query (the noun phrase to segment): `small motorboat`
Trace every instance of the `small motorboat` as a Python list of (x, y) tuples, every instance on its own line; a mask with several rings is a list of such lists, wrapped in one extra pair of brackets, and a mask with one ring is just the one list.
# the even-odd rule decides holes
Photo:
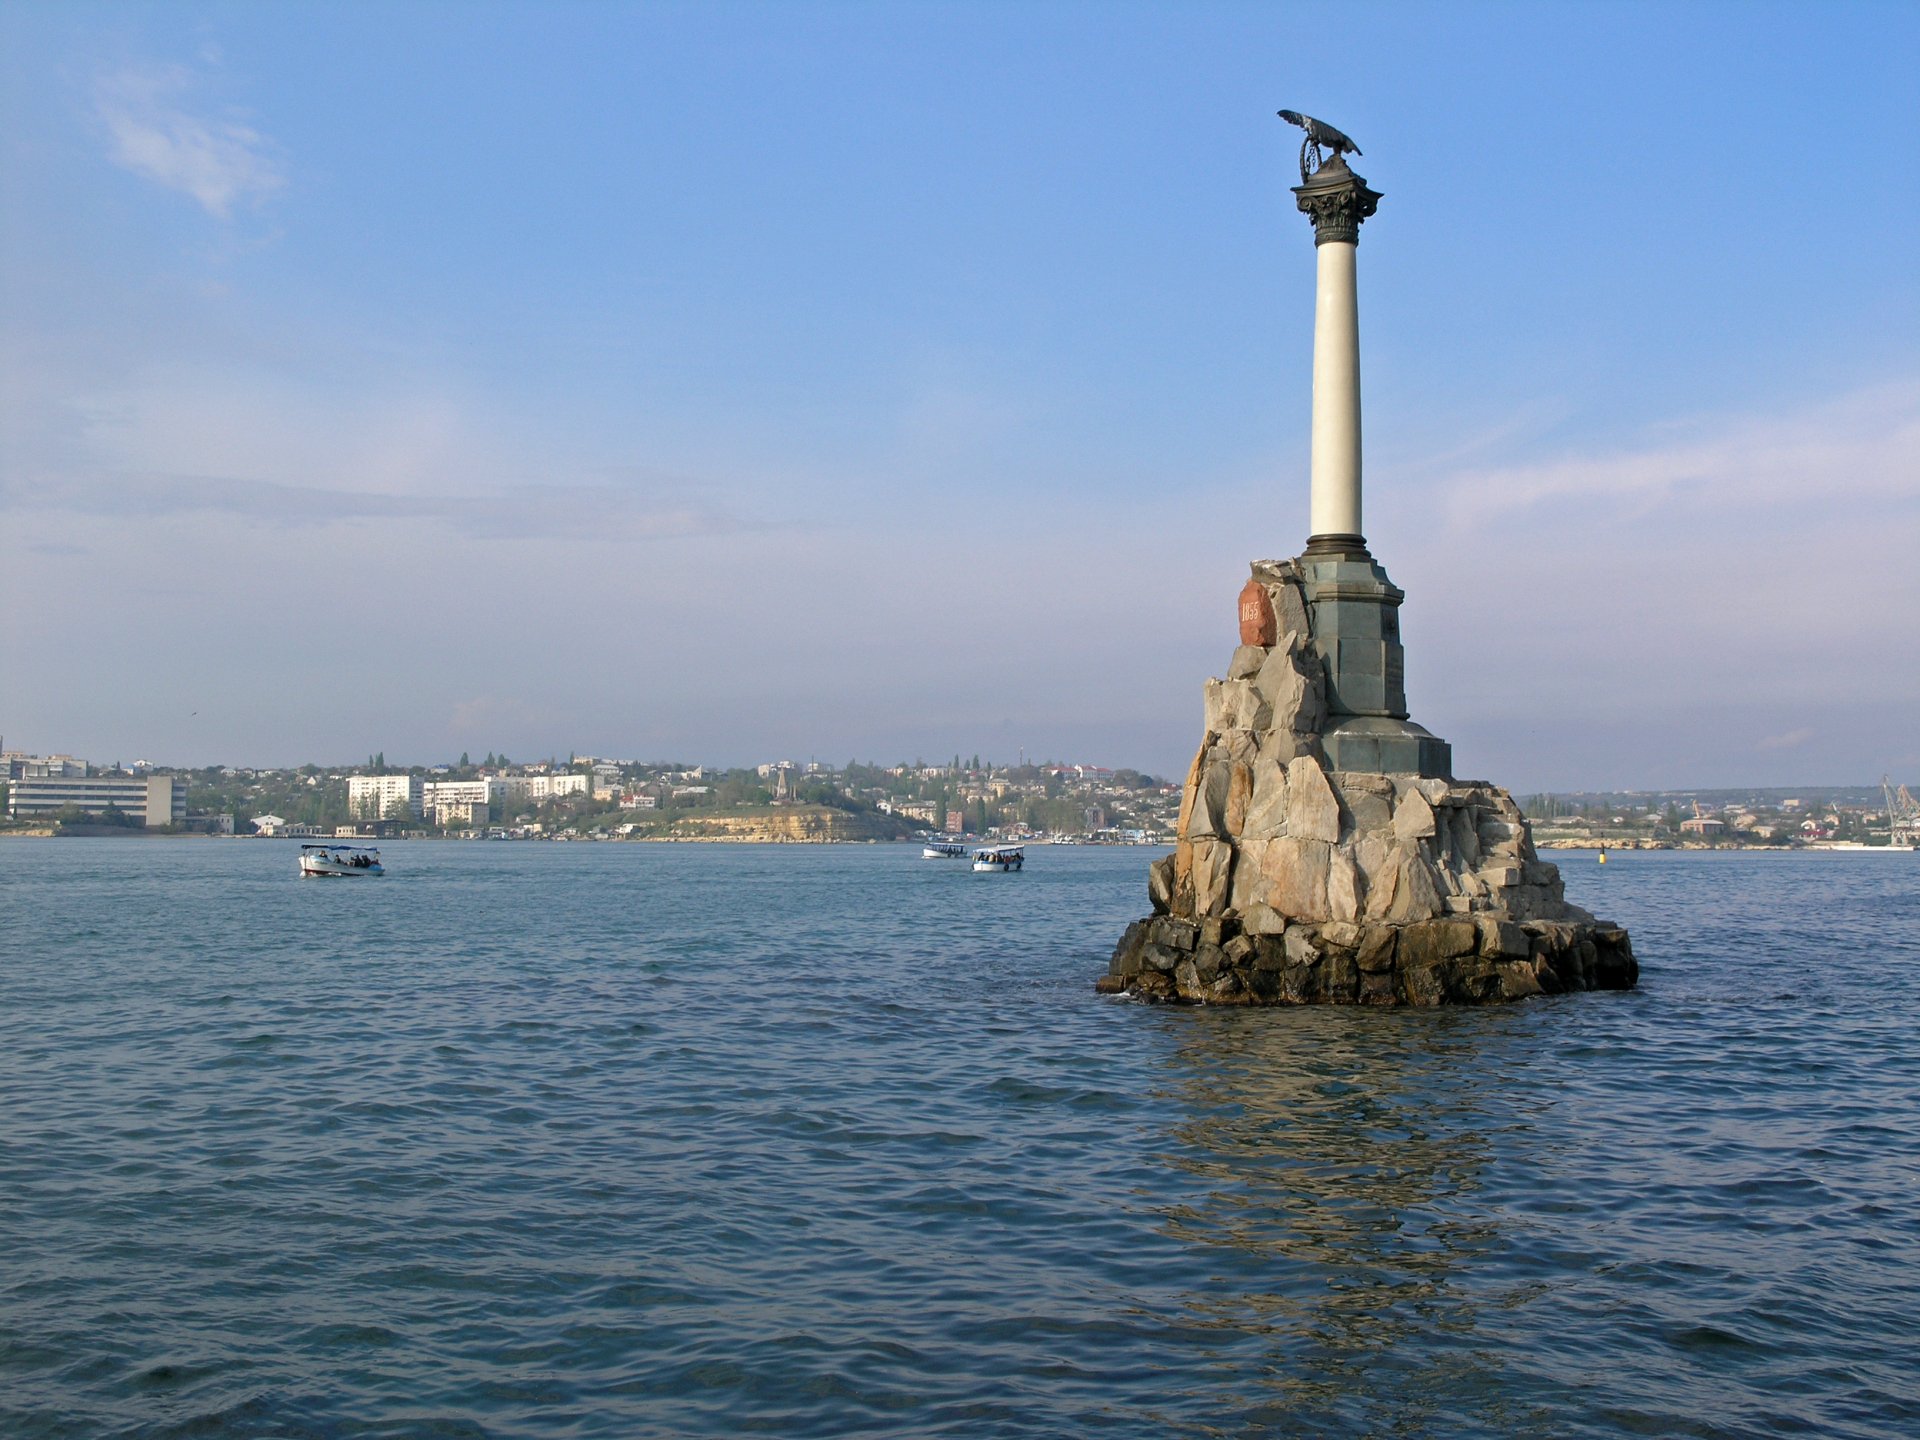
[(384, 873), (377, 848), (337, 843), (302, 844), (299, 860), (302, 878), (378, 876)]
[(934, 840), (923, 845), (923, 858), (932, 859), (965, 859), (969, 852), (965, 843)]
[(983, 873), (1017, 871), (1023, 867), (1024, 855), (1022, 846), (1001, 846), (980, 848), (973, 852), (972, 870)]

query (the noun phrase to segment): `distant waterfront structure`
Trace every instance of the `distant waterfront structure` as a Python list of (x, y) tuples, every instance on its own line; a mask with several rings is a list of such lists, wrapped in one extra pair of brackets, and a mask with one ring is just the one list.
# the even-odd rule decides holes
[(103, 775), (99, 776), (40, 774), (11, 778), (8, 789), (8, 815), (15, 821), (50, 817), (71, 805), (91, 815), (104, 815), (110, 806), (151, 830), (184, 823), (186, 806), (186, 783), (172, 776)]
[(422, 818), (424, 805), (424, 783), (420, 776), (408, 774), (371, 776), (357, 775), (348, 777), (348, 812), (360, 820), (377, 820), (387, 818), (396, 802), (403, 802), (411, 818)]

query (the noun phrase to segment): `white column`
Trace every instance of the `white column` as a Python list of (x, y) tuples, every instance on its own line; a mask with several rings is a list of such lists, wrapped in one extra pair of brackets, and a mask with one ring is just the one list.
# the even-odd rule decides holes
[(1360, 382), (1356, 280), (1356, 243), (1329, 241), (1317, 245), (1317, 278), (1312, 405), (1310, 535), (1363, 535), (1361, 503), (1361, 447)]

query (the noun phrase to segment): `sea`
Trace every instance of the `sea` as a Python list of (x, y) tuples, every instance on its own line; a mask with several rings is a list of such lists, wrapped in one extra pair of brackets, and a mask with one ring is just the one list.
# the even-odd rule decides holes
[(291, 845), (256, 840), (0, 840), (0, 1437), (598, 1437), (1907, 1436), (1920, 1434), (1920, 855), (1564, 852), (1570, 895), (1630, 931), (1643, 968), (1638, 990), (1439, 1011), (1159, 1008), (1093, 994), (1116, 938), (1145, 907), (1146, 849), (1034, 847), (1023, 873), (982, 876), (904, 846), (388, 843), (384, 878), (301, 882)]

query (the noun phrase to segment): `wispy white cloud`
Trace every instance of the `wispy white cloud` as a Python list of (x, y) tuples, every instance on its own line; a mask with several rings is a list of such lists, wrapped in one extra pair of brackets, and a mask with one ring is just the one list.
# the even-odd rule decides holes
[(216, 476), (160, 474), (21, 480), (0, 489), (0, 513), (56, 513), (149, 520), (218, 513), (281, 529), (309, 528), (362, 520), (411, 521), (444, 528), (471, 538), (524, 540), (592, 536), (626, 540), (665, 539), (733, 533), (762, 528), (763, 522), (742, 518), (726, 507), (671, 499), (661, 501), (612, 486), (568, 484), (528, 485), (497, 491), (427, 494), (399, 494)]
[(99, 77), (94, 86), (95, 112), (107, 131), (112, 161), (129, 171), (194, 199), (213, 217), (226, 221), (240, 204), (257, 203), (285, 185), (285, 178), (269, 139), (237, 117), (197, 113), (190, 103), (197, 83), (194, 74), (181, 66), (129, 67)]
[(1533, 464), (1457, 471), (1445, 485), (1445, 517), (1454, 533), (1473, 533), (1492, 523), (1526, 521), (1543, 507), (1600, 502), (1621, 519), (1636, 520), (1670, 509), (1705, 509), (1731, 517), (1759, 508), (1777, 509), (1815, 503), (1834, 511), (1854, 503), (1920, 498), (1920, 381), (1906, 378), (1777, 414), (1706, 417), (1668, 425), (1634, 445), (1596, 454), (1565, 456)]
[(1780, 751), (1794, 749), (1804, 745), (1815, 736), (1816, 732), (1810, 727), (1801, 727), (1784, 733), (1765, 737), (1756, 742), (1754, 748), (1760, 751)]

